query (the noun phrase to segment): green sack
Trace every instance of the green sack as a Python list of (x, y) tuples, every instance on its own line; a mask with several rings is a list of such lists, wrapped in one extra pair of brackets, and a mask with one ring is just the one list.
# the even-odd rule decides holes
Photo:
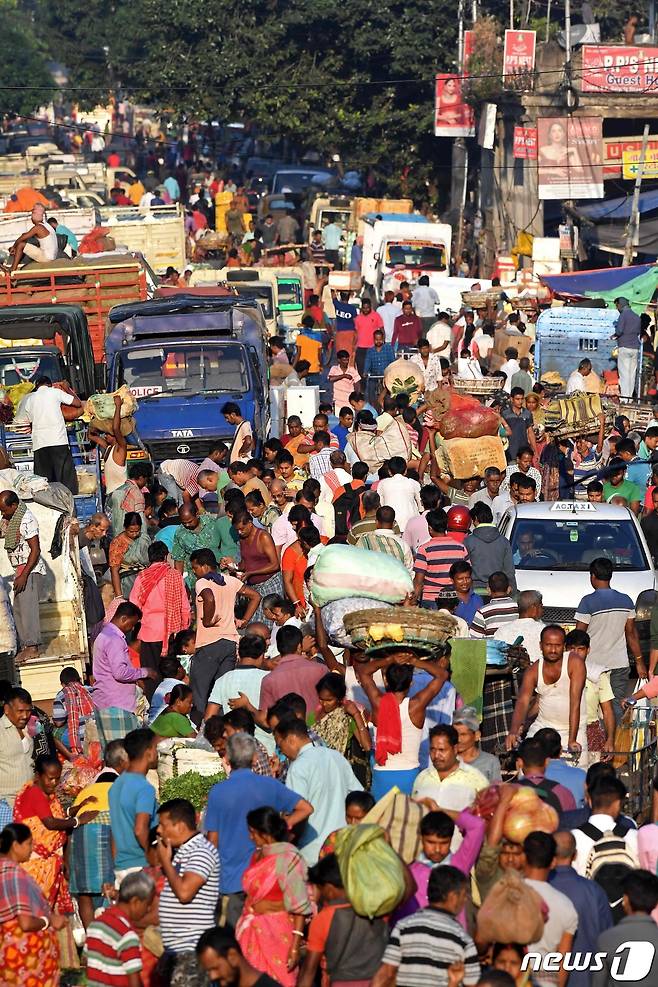
[(386, 840), (384, 830), (379, 826), (369, 823), (344, 828), (336, 834), (335, 852), (346, 894), (356, 914), (369, 918), (380, 917), (392, 913), (404, 897), (405, 883), (403, 863)]

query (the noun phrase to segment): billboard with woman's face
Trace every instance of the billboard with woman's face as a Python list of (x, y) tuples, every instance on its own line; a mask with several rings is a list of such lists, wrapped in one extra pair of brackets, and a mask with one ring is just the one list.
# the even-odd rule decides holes
[(546, 117), (537, 119), (538, 152), (538, 186), (540, 199), (603, 198), (602, 118), (596, 117)]
[(474, 120), (472, 108), (464, 101), (462, 93), (462, 80), (459, 75), (451, 74), (444, 74), (436, 76), (435, 106), (435, 136), (465, 137), (474, 135)]

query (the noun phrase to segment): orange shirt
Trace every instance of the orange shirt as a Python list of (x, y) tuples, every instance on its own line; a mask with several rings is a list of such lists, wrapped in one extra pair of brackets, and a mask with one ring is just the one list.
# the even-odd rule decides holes
[(292, 573), (293, 588), (295, 599), (304, 604), (305, 598), (304, 592), (305, 588), (304, 577), (307, 566), (307, 559), (302, 552), (298, 543), (295, 543), (286, 549), (282, 556), (281, 571)]

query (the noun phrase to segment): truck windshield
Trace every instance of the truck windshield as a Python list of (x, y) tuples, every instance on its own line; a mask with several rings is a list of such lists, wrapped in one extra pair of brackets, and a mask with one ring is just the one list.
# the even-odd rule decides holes
[(650, 568), (633, 523), (629, 520), (588, 520), (563, 517), (562, 519), (520, 520), (515, 523), (510, 539), (515, 567), (522, 570), (564, 570), (586, 572), (594, 559), (601, 557), (607, 558), (613, 563), (615, 570), (638, 571)]
[(190, 394), (204, 391), (241, 392), (248, 390), (248, 375), (242, 347), (232, 344), (186, 344), (179, 345), (171, 344), (161, 346), (122, 351), (119, 356), (120, 366), (119, 385), (125, 383), (135, 396), (144, 398), (152, 395), (184, 392)]
[(278, 279), (279, 307), (281, 311), (287, 311), (303, 309), (301, 283), (295, 279)]
[(0, 350), (0, 387), (8, 387), (25, 382), (33, 382), (37, 376), (47, 376), (54, 381), (60, 381), (62, 377), (61, 368), (57, 356), (53, 353), (24, 352), (4, 351)]
[(261, 305), (265, 319), (273, 319), (273, 298), (272, 289), (248, 286), (248, 284), (238, 284), (238, 290), (239, 294), (247, 299), (255, 301)]
[(420, 242), (389, 242), (386, 247), (386, 264), (391, 267), (399, 266), (404, 267), (425, 268), (433, 270), (442, 270), (446, 268), (444, 248), (439, 245)]

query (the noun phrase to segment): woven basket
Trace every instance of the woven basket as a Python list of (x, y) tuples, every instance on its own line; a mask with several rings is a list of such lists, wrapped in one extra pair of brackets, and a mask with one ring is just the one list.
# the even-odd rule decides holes
[(482, 396), (491, 397), (498, 391), (502, 389), (501, 378), (495, 378), (472, 379), (464, 378), (453, 378), (453, 386), (454, 390), (461, 394), (469, 394), (475, 396)]
[(648, 426), (654, 417), (654, 407), (650, 405), (634, 402), (621, 398), (613, 401), (609, 399), (604, 401), (606, 412), (610, 409), (614, 416), (621, 415), (628, 417), (632, 430), (644, 431)]
[(354, 647), (371, 652), (376, 652), (386, 649), (407, 647), (428, 656), (456, 632), (457, 622), (449, 615), (419, 608), (406, 608), (398, 607), (355, 611), (345, 616), (343, 620), (344, 626), (352, 641)]

